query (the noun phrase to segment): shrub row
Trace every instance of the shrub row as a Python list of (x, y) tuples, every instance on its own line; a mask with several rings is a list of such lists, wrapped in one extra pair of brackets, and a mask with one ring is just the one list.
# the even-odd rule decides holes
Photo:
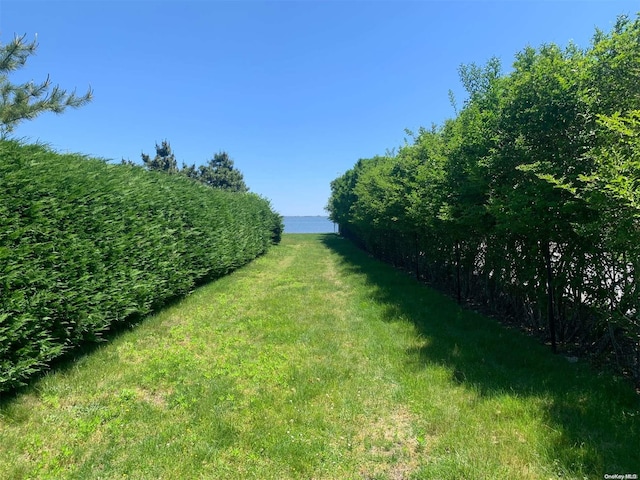
[(509, 74), (501, 74), (500, 62), (493, 58), (483, 67), (471, 65), (461, 67), (460, 75), (469, 97), (456, 116), (440, 126), (421, 130), (396, 153), (358, 161), (352, 169), (333, 181), (328, 208), (340, 231), (377, 256), (396, 265), (414, 270), (417, 276), (452, 292), (460, 302), (468, 300), (520, 324), (543, 337), (556, 350), (584, 353), (600, 361), (609, 361), (640, 384), (640, 83), (640, 14), (635, 20), (621, 16), (610, 33), (596, 32), (590, 47), (583, 50), (572, 44), (564, 49), (552, 44), (526, 48), (517, 54)]
[(146, 171), (139, 167), (112, 164), (78, 155), (62, 155), (40, 145), (24, 145), (14, 141), (1, 141), (0, 146), (0, 392), (20, 386), (36, 373), (46, 369), (52, 360), (85, 343), (99, 341), (104, 333), (117, 324), (148, 313), (170, 299), (186, 294), (199, 282), (224, 275), (254, 259), (280, 238), (282, 218), (272, 211), (268, 201), (252, 193), (234, 193), (213, 189), (185, 178)]

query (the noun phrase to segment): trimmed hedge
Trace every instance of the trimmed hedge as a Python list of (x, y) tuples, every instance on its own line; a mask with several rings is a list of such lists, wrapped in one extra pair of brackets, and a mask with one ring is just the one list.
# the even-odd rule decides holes
[(62, 155), (40, 145), (24, 145), (14, 141), (0, 141), (0, 393), (21, 386), (36, 373), (45, 370), (52, 360), (85, 343), (99, 341), (103, 333), (119, 323), (145, 315), (173, 298), (188, 293), (197, 283), (224, 275), (262, 254), (272, 242), (279, 242), (283, 219), (272, 211), (268, 201), (252, 193), (234, 193), (213, 189), (182, 177), (147, 171), (139, 167), (112, 164), (78, 155)]

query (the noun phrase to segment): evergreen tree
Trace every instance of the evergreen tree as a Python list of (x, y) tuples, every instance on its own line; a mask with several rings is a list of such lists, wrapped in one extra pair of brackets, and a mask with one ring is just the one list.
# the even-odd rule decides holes
[(241, 172), (234, 167), (234, 162), (226, 152), (220, 152), (215, 154), (213, 158), (205, 165), (198, 168), (197, 175), (197, 180), (209, 186), (237, 192), (247, 192), (248, 188), (245, 183)]
[(34, 54), (38, 46), (36, 41), (29, 43), (25, 42), (25, 35), (20, 37), (16, 36), (11, 42), (5, 45), (0, 45), (0, 137), (5, 138), (11, 133), (19, 122), (32, 119), (44, 112), (50, 111), (60, 115), (68, 107), (77, 108), (86, 104), (92, 99), (92, 91), (90, 88), (83, 96), (77, 96), (74, 91), (69, 94), (57, 85), (53, 86), (49, 77), (42, 83), (29, 82), (16, 85), (11, 83), (8, 78), (9, 73), (24, 66), (29, 56)]
[(161, 171), (172, 174), (178, 173), (179, 171), (175, 157), (167, 140), (165, 140), (159, 145), (156, 143), (155, 147), (156, 151), (156, 155), (152, 160), (148, 154), (142, 153), (141, 155), (144, 166), (149, 170), (154, 170)]
[(152, 159), (149, 155), (142, 153), (141, 155), (144, 167), (150, 170), (162, 171), (171, 174), (179, 174), (187, 177), (211, 187), (237, 192), (246, 192), (249, 190), (244, 181), (242, 173), (235, 168), (233, 161), (226, 152), (220, 152), (215, 154), (213, 158), (209, 160), (207, 164), (198, 166), (194, 164), (188, 165), (183, 162), (182, 168), (179, 168), (174, 154), (168, 141), (164, 140), (159, 146), (156, 142), (156, 156)]

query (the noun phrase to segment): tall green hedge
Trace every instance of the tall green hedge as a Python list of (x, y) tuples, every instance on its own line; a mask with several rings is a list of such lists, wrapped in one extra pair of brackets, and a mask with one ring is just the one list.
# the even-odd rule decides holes
[(148, 313), (168, 300), (187, 293), (196, 283), (223, 275), (245, 264), (264, 252), (272, 242), (280, 241), (282, 218), (272, 211), (268, 201), (254, 194), (225, 192), (202, 185), (185, 178), (147, 171), (135, 166), (115, 165), (77, 155), (62, 155), (40, 145), (24, 145), (14, 141), (0, 141), (0, 392), (16, 388), (55, 359), (84, 343), (99, 340), (102, 334), (116, 324)]
[(502, 75), (499, 62), (493, 58), (485, 66), (469, 65), (461, 67), (460, 76), (469, 96), (457, 115), (440, 126), (421, 130), (393, 155), (358, 160), (354, 167), (332, 182), (328, 210), (342, 233), (378, 257), (415, 272), (417, 276), (452, 292), (460, 302), (469, 299), (475, 306), (480, 304), (542, 336), (557, 351), (577, 351), (613, 365), (640, 384), (640, 14), (635, 18), (619, 17), (611, 33), (596, 31), (589, 48), (548, 44), (517, 52), (511, 71)]

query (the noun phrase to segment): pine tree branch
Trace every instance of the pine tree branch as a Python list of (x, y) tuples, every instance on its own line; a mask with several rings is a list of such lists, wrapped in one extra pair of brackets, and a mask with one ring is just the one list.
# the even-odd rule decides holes
[(79, 96), (74, 91), (69, 94), (58, 85), (51, 87), (51, 80), (49, 74), (43, 83), (29, 82), (17, 85), (10, 83), (7, 77), (7, 73), (24, 66), (29, 56), (35, 53), (37, 42), (25, 43), (26, 34), (21, 37), (17, 36), (8, 44), (0, 47), (0, 137), (5, 138), (21, 120), (30, 120), (47, 111), (59, 114), (68, 108), (77, 108), (85, 105), (93, 99), (93, 91), (90, 86), (85, 95)]

